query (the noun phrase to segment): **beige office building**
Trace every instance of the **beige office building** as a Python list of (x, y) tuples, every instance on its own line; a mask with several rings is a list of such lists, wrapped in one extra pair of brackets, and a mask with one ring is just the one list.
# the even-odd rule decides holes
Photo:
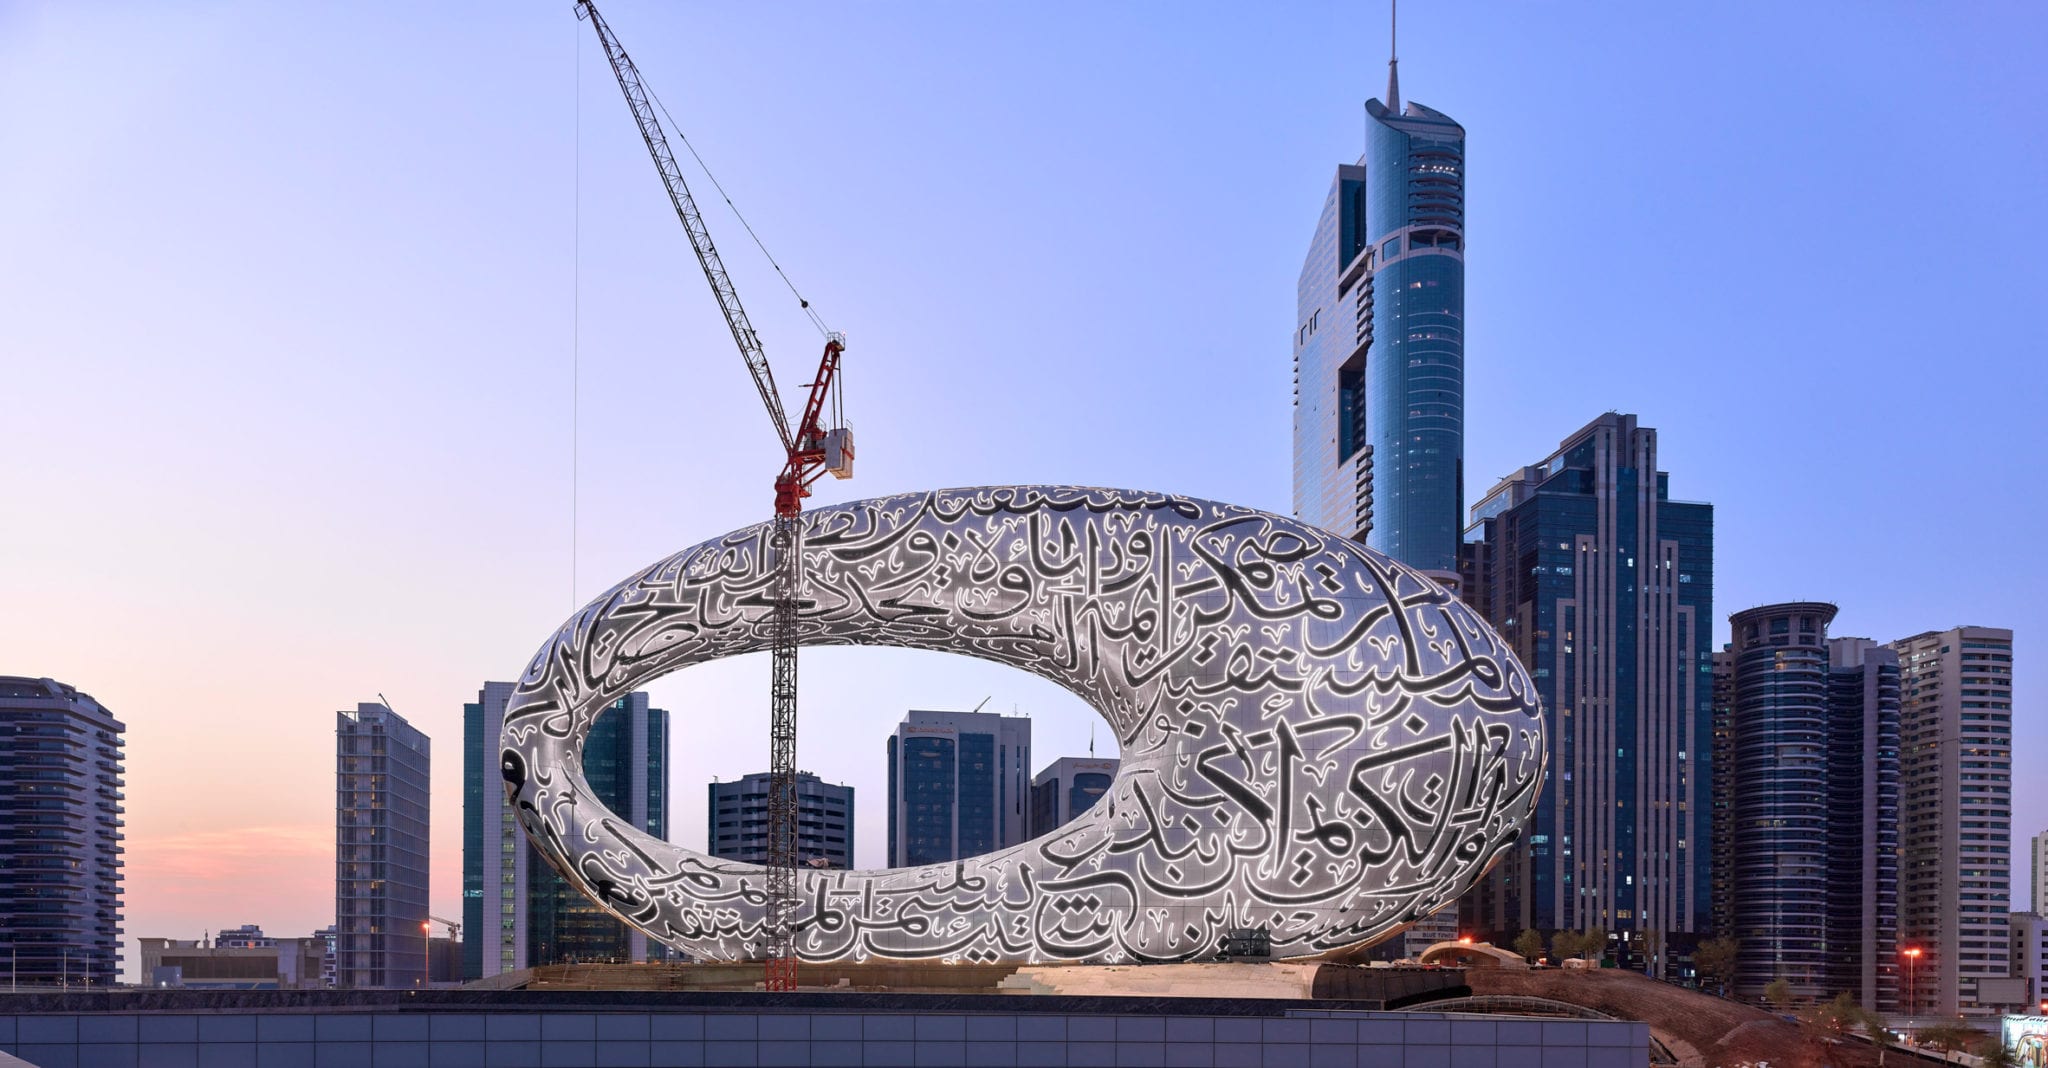
[(2048, 830), (2031, 838), (2032, 898), (2032, 914), (2039, 916), (2048, 916)]
[(269, 938), (254, 926), (222, 932), (218, 938), (184, 940), (160, 938), (139, 938), (142, 980), (149, 987), (222, 990), (263, 990), (324, 989), (323, 964), (327, 947), (325, 937)]
[(2008, 910), (2012, 803), (2012, 631), (1998, 628), (1961, 627), (1893, 641), (1901, 666), (1901, 762), (1902, 794), (1899, 944), (1901, 951), (1921, 948), (1910, 979), (1909, 1015), (1988, 1017), (2002, 1011), (1997, 1004), (1980, 1004), (1979, 981), (2008, 976), (2011, 957)]

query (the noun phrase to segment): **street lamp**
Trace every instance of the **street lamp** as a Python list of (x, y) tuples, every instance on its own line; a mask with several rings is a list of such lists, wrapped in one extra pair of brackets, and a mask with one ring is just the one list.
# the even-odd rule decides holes
[(431, 925), (429, 921), (422, 921), (420, 925), (423, 937), (423, 970), (419, 985), (422, 989), (427, 986), (431, 976)]
[(1908, 977), (1907, 1026), (1909, 1041), (1913, 1035), (1912, 1018), (1917, 1007), (1915, 982), (1918, 959), (1923, 955), (1922, 947), (1914, 946), (1902, 949), (1901, 953), (1907, 960)]

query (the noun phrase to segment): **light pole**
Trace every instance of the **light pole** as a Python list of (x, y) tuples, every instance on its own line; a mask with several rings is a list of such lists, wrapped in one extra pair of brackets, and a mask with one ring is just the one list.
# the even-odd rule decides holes
[(419, 988), (423, 989), (428, 985), (431, 974), (431, 925), (429, 921), (422, 921), (420, 925), (423, 936), (423, 970)]
[(1907, 962), (1908, 977), (1907, 1026), (1909, 1042), (1913, 1035), (1912, 1019), (1917, 1007), (1916, 988), (1915, 984), (1918, 960), (1924, 952), (1920, 946), (1906, 947), (1901, 951)]

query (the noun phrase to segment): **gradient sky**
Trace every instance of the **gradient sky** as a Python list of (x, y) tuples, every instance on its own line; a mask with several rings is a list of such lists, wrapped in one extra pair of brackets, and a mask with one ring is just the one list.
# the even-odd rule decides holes
[[(332, 922), (333, 712), (383, 695), (435, 739), (434, 913), (460, 918), (460, 709), (486, 679), (511, 678), (573, 606), (656, 557), (767, 516), (776, 446), (592, 35), (563, 0), (514, 4), (0, 3), (0, 673), (54, 676), (94, 694), (129, 724), (127, 934), (186, 937), (250, 921), (292, 935)], [(2037, 636), (2047, 628), (2041, 470), (2048, 110), (2040, 4), (1665, 4), (1410, 4), (1402, 28), (1404, 95), (1456, 116), (1468, 129), (1468, 499), (1608, 408), (1657, 427), (1674, 495), (1717, 505), (1716, 615), (1794, 597), (1840, 603), (1836, 633), (1888, 638), (1970, 622), (2017, 630), (2015, 842), (2048, 825)], [(1334, 167), (1362, 152), (1362, 100), (1385, 92), (1384, 5), (691, 5), (615, 0), (604, 9), (652, 85), (822, 314), (849, 335), (847, 405), (861, 442), (857, 479), (823, 486), (822, 501), (957, 485), (1048, 480), (1170, 490), (1283, 511), (1290, 507), (1290, 350), (1297, 274)], [(883, 736), (909, 706), (1031, 712), (1040, 762), (1086, 749), (1092, 715), (1074, 698), (1020, 672), (932, 654), (833, 649), (804, 655), (802, 766), (860, 788), (859, 860), (882, 856)], [(682, 843), (703, 844), (704, 781), (766, 766), (765, 658), (695, 668), (652, 687), (676, 718), (674, 821)], [(819, 342), (722, 206), (708, 216), (786, 386), (804, 381)], [(572, 554), (572, 454), (581, 472)]]

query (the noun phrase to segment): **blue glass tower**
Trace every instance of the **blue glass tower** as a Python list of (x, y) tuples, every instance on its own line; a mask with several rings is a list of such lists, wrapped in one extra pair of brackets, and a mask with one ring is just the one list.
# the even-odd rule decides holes
[(1369, 100), (1366, 227), (1373, 246), (1375, 309), (1374, 346), (1365, 362), (1366, 429), (1374, 462), (1374, 520), (1367, 543), (1410, 566), (1434, 572), (1455, 572), (1463, 514), (1463, 284), (1464, 130), (1447, 116), (1411, 101), (1403, 113)]
[(1360, 538), (1410, 566), (1448, 577), (1456, 573), (1463, 518), (1463, 269), (1464, 129), (1446, 115), (1412, 102), (1403, 110), (1391, 75), (1387, 104), (1369, 100), (1367, 152), (1359, 165), (1339, 165), (1299, 279), (1295, 344), (1294, 509), (1299, 519)]

